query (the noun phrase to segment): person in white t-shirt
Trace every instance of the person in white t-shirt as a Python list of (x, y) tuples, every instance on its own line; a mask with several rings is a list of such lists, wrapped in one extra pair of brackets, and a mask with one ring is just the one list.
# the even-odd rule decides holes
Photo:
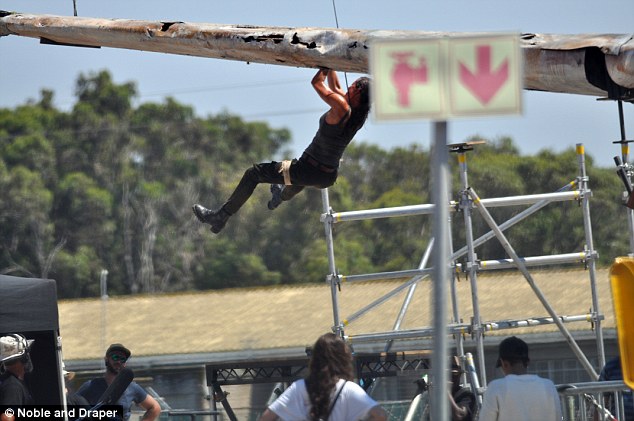
[(494, 380), (490, 382), (483, 396), (483, 403), (479, 413), (479, 421), (562, 421), (562, 412), (559, 396), (554, 384), (551, 380), (527, 373), (527, 369), (529, 361), (527, 344), (522, 340), (514, 336), (504, 339), (499, 346), (499, 356), (497, 364), (505, 374), (504, 378)]
[(260, 421), (272, 421), (280, 419), (284, 421), (311, 421), (315, 420), (346, 421), (366, 420), (371, 421), (387, 421), (387, 415), (384, 409), (357, 384), (353, 382), (353, 374), (352, 355), (350, 349), (343, 339), (332, 333), (327, 333), (318, 338), (313, 347), (309, 367), (309, 373), (307, 378), (296, 381), (278, 398), (267, 408), (260, 418)]

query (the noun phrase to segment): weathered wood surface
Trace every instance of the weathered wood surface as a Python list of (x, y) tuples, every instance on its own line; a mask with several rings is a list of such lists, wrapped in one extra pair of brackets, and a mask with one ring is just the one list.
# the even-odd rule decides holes
[[(202, 23), (168, 22), (55, 16), (0, 12), (0, 36), (13, 35), (36, 38), (57, 43), (118, 48), (249, 62), (310, 68), (325, 67), (347, 72), (368, 73), (369, 50), (374, 40), (389, 38), (399, 39), (452, 37), (482, 34), (409, 31), (367, 30), (321, 28), (261, 27), (243, 25), (229, 25)], [(521, 41), (524, 59), (524, 89), (608, 97), (632, 101), (634, 97), (634, 40), (631, 34), (590, 34), (570, 35), (522, 34)]]

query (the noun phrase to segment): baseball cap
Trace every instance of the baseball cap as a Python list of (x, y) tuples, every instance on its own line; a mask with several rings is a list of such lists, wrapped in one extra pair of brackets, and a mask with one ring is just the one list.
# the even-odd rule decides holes
[(521, 362), (525, 364), (529, 363), (528, 351), (528, 347), (526, 343), (518, 337), (513, 336), (505, 339), (499, 344), (499, 353), (496, 367), (501, 367), (501, 360), (504, 360), (513, 363)]
[(108, 348), (106, 352), (106, 356), (110, 355), (111, 353), (115, 351), (119, 351), (125, 354), (126, 358), (129, 358), (131, 354), (131, 351), (121, 344), (119, 343), (114, 343), (116, 344), (111, 344)]

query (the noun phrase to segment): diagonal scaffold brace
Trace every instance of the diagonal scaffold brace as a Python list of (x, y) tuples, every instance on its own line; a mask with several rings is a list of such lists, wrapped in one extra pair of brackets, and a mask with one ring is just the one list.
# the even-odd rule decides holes
[(550, 315), (562, 334), (592, 380), (598, 380), (598, 374), (564, 324), (539, 287), (538, 287), (523, 261), (519, 257), (506, 237), (484, 205), (475, 191), (470, 186), (466, 191), (468, 195), (472, 198), (474, 204), (487, 224), (489, 226), (504, 249), (511, 258), (518, 269), (526, 279), (532, 289), (541, 303)]

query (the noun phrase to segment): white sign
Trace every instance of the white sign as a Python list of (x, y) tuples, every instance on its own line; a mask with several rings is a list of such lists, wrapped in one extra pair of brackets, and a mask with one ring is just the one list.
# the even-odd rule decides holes
[(385, 120), (426, 118), (438, 120), (452, 117), (503, 114), (521, 114), (521, 97), (522, 73), (518, 35), (491, 35), (487, 36), (431, 39), (377, 40), (371, 44), (370, 67), (372, 76), (374, 105), (374, 116), (378, 121)]

